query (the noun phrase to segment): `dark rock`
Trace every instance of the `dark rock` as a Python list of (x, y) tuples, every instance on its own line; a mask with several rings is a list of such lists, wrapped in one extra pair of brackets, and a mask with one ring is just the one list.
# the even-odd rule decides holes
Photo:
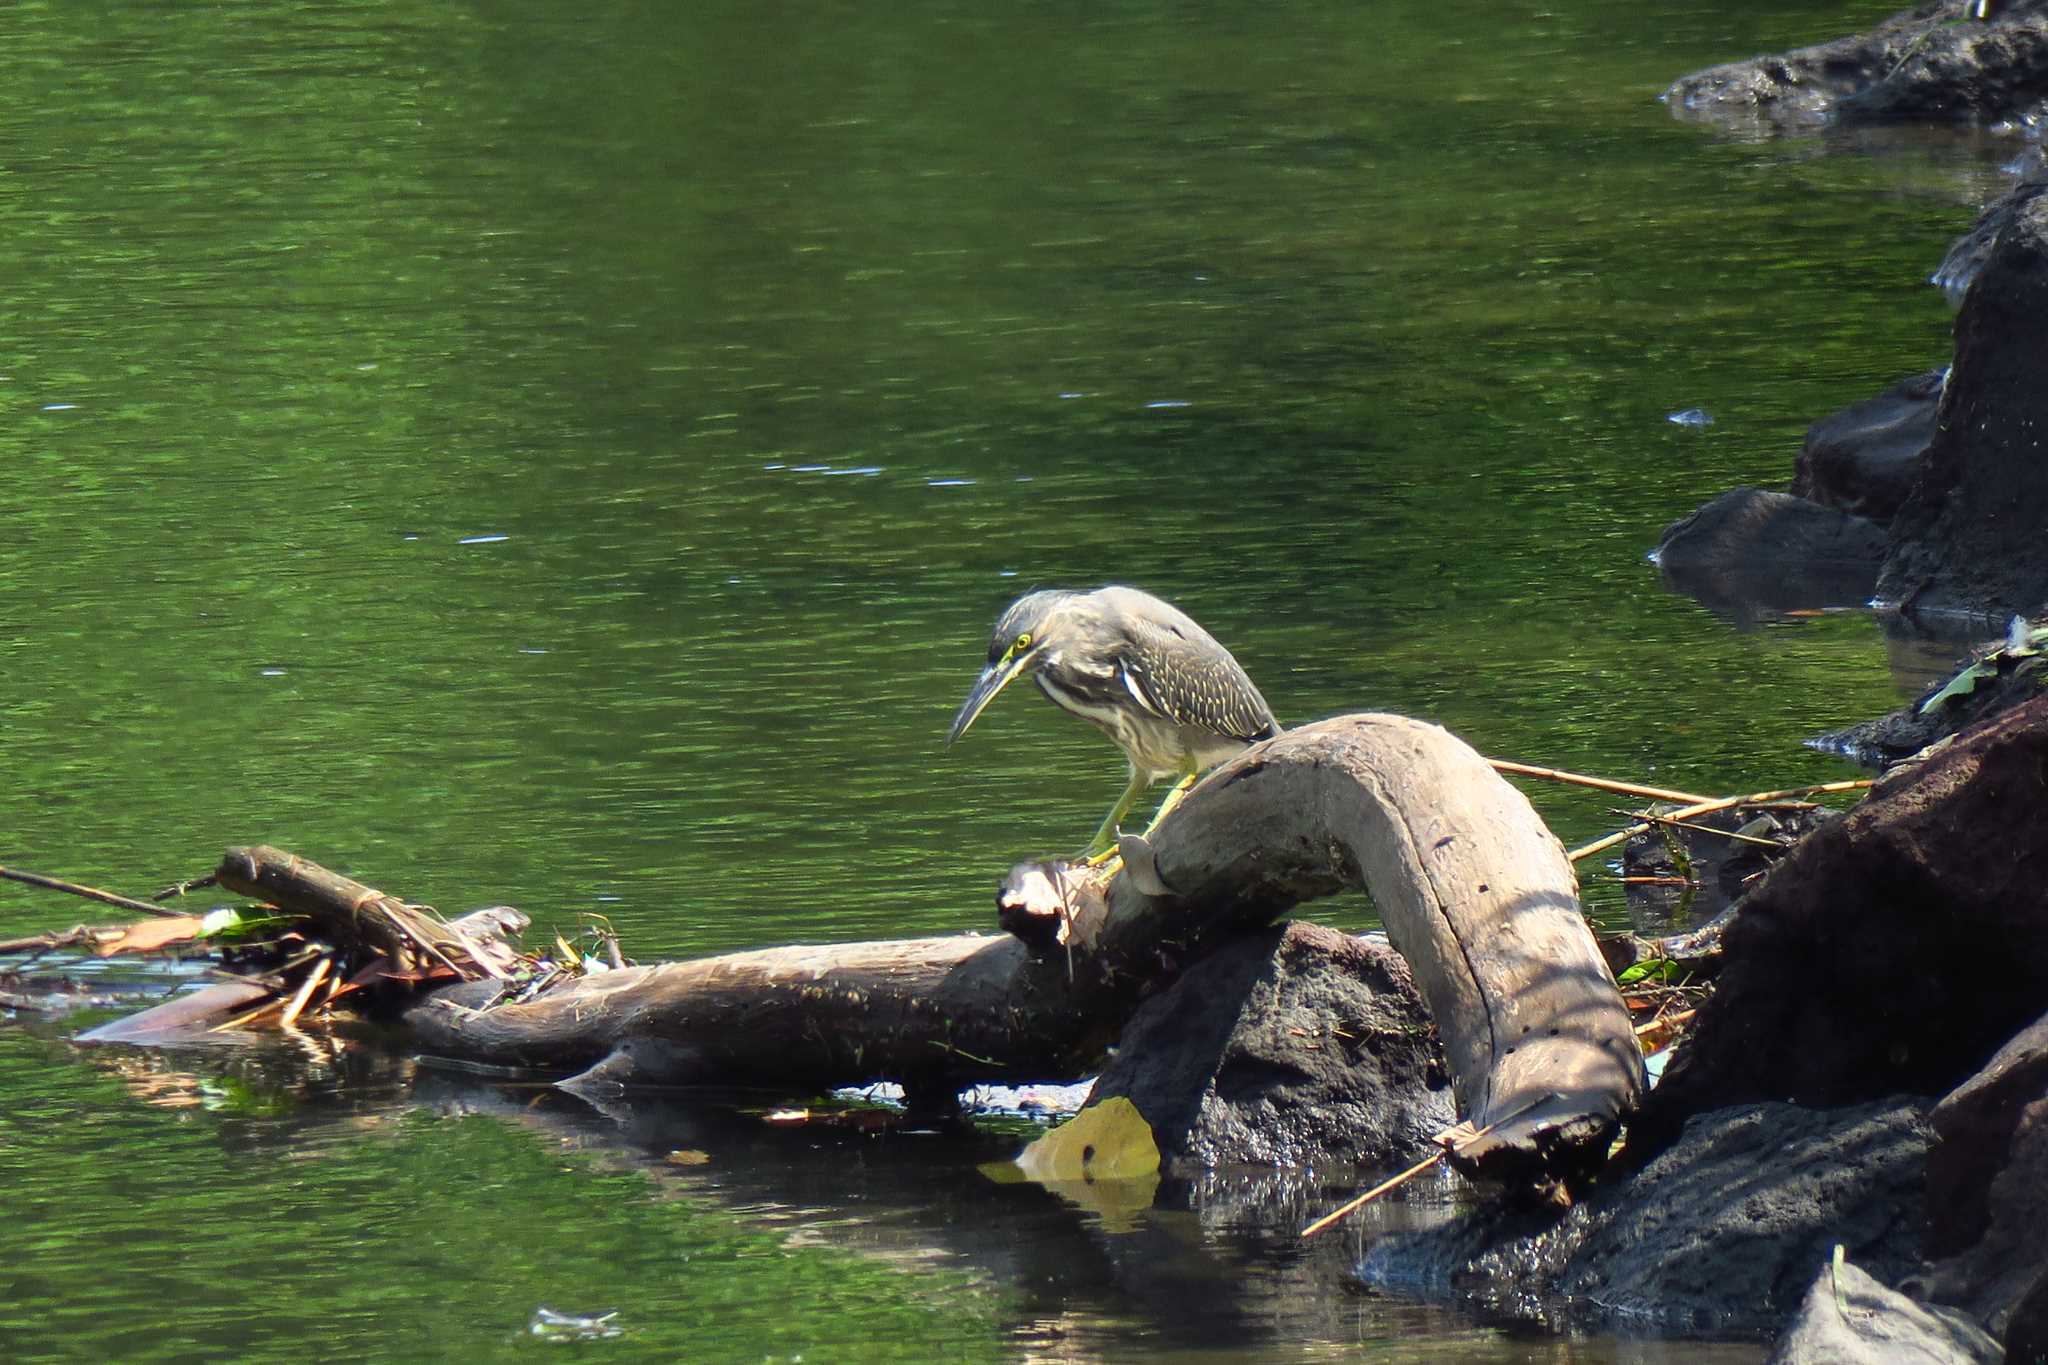
[(1449, 1080), (1432, 1023), (1405, 961), (1388, 945), (1300, 922), (1249, 935), (1200, 960), (1166, 990), (1144, 1004), (1124, 1029), (1116, 1054), (1101, 1073), (1091, 1100), (1127, 1095), (1151, 1124), (1170, 1170), (1233, 1163), (1289, 1165), (1351, 1162), (1375, 1167), (1415, 1159), (1433, 1136), (1456, 1121)]
[[(2001, 644), (1980, 649), (1909, 704), (1878, 718), (1813, 737), (1809, 746), (1876, 767), (1889, 766), (2042, 694), (2048, 676), (2048, 655), (2037, 653), (2011, 654)], [(1954, 688), (1955, 680), (1969, 672), (1968, 687)]]
[(1778, 1097), (1809, 1105), (1848, 1104), (1896, 1093), (1945, 1094), (2039, 1012), (2048, 994), (2048, 697), (2024, 703), (1882, 780), (1861, 805), (1813, 834), (1776, 865), (1744, 902), (1723, 937), (1724, 960), (1716, 991), (1629, 1129), (1632, 1148), (1653, 1153), (1673, 1141), (1687, 1118), (1733, 1104)]
[(1824, 1264), (1769, 1359), (1768, 1365), (1958, 1365), (1961, 1361), (1994, 1365), (2005, 1358), (2003, 1348), (1972, 1319), (1953, 1311), (1926, 1307), (1877, 1281), (1854, 1264)]
[(1932, 282), (1943, 290), (1953, 304), (1959, 304), (1987, 258), (2000, 232), (2032, 201), (2048, 190), (2048, 179), (2033, 178), (2022, 182), (1982, 211), (1968, 232), (1955, 242), (1932, 277)]
[(1700, 572), (1746, 570), (1776, 573), (1806, 566), (1872, 568), (1880, 561), (1885, 541), (1883, 529), (1866, 520), (1797, 496), (1743, 486), (1720, 496), (1666, 529), (1651, 557), (1666, 571)]
[(1908, 119), (1987, 122), (2024, 116), (2048, 97), (2048, 1), (2009, 0), (1994, 7), (1992, 20), (1958, 23), (1960, 5), (1944, 0), (1897, 14), (1869, 32), (1791, 51), (1728, 64), (1680, 78), (1665, 95), (1674, 112), (1684, 117), (1778, 128), (1809, 126), (1828, 121), (1890, 122)]
[(1920, 1284), (1928, 1298), (1965, 1307), (1998, 1330), (2048, 1267), (2048, 1016), (2009, 1041), (1983, 1070), (1942, 1100), (1929, 1118), (1938, 1136), (1928, 1161), (1928, 1255), (1941, 1257)]
[(2048, 1365), (2048, 1275), (2043, 1275), (2023, 1297), (2011, 1315), (2006, 1327), (2005, 1340), (2008, 1365)]
[(1944, 370), (1931, 370), (1903, 379), (1884, 392), (1817, 421), (1808, 429), (1789, 493), (1878, 522), (1887, 522), (1905, 501), (1934, 431), (1936, 410), (1943, 389)]
[(1751, 607), (1783, 609), (1866, 604), (1885, 553), (1886, 532), (1874, 522), (1800, 497), (1743, 486), (1725, 493), (1666, 529), (1651, 556), (1670, 587), (1696, 597), (1710, 607), (1742, 614)]
[(1569, 1319), (1690, 1336), (1770, 1331), (1798, 1301), (1811, 1273), (1837, 1246), (1893, 1278), (1916, 1265), (1922, 1167), (1929, 1140), (1923, 1100), (1895, 1099), (1837, 1111), (1778, 1104), (1744, 1106), (1701, 1116), (1687, 1124), (1679, 1141), (1650, 1164), (1607, 1185), (1558, 1221), (1538, 1226), (1529, 1215), (1484, 1211), (1440, 1229), (1385, 1237), (1371, 1248), (1358, 1273), (1375, 1287), (1473, 1298), (1495, 1309), (1563, 1322), (1565, 1303), (1578, 1309)]
[(1981, 1240), (1990, 1222), (1989, 1191), (1993, 1174), (2004, 1165), (2027, 1106), (2048, 1096), (2048, 1016), (2044, 1016), (2009, 1042), (1982, 1071), (1944, 1098), (1929, 1117), (1938, 1138), (1929, 1160), (1927, 1254), (1936, 1257), (1951, 1255)]
[(2041, 383), (2041, 357), (2048, 352), (2048, 196), (2036, 196), (2019, 208), (2000, 234), (1957, 315), (1955, 357), (1919, 480), (1892, 521), (1890, 548), (1877, 586), (1878, 596), (1908, 611), (2035, 616), (2048, 597), (2048, 449), (2048, 384)]
[(1556, 1288), (1595, 1305), (1610, 1318), (1684, 1332), (1716, 1332), (1775, 1326), (1798, 1300), (1811, 1269), (1842, 1243), (1856, 1259), (1893, 1278), (1916, 1265), (1923, 1160), (1929, 1140), (1922, 1101), (1895, 1099), (1837, 1111), (1768, 1103), (1705, 1114), (1689, 1123), (1675, 1146), (1593, 1201), (1585, 1234), (1566, 1262)]

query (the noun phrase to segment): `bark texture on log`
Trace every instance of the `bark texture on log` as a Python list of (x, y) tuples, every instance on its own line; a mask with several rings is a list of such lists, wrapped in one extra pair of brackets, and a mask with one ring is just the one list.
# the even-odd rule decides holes
[(1108, 1043), (1098, 1023), (1064, 1005), (1063, 968), (1038, 960), (1015, 938), (966, 936), (827, 945), (798, 945), (604, 972), (526, 1003), (474, 1009), (499, 993), (492, 982), (441, 991), (406, 1010), (405, 1020), (430, 1047), (464, 1056), (551, 1069), (578, 1069), (580, 1084), (786, 1084), (830, 1086), (890, 1078), (915, 1088), (959, 1085), (1009, 1076), (1076, 1079)]
[[(1213, 774), (1151, 839), (1151, 864), (1170, 895), (1147, 898), (1150, 914), (1203, 921), (1219, 915), (1268, 919), (1294, 903), (1347, 886), (1362, 886), (1372, 896), (1395, 946), (1407, 959), (1443, 1038), (1461, 1114), (1476, 1127), (1495, 1126), (1492, 1134), (1462, 1151), (1461, 1160), (1502, 1172), (1524, 1159), (1547, 1165), (1556, 1149), (1598, 1149), (1643, 1093), (1642, 1060), (1625, 1007), (1578, 907), (1575, 875), (1559, 844), (1524, 798), (1467, 745), (1439, 727), (1393, 715), (1355, 715), (1304, 727), (1256, 747)], [(1134, 892), (1113, 883), (1109, 928), (1133, 927), (1144, 919), (1125, 903)]]
[(852, 1083), (886, 1077), (931, 1088), (993, 1078), (1071, 1078), (1093, 1065), (1145, 993), (1222, 937), (1268, 924), (1295, 904), (1353, 886), (1371, 894), (1439, 1025), (1464, 1118), (1495, 1131), (1463, 1150), (1461, 1160), (1499, 1174), (1599, 1159), (1616, 1124), (1641, 1096), (1643, 1069), (1626, 1011), (1579, 910), (1571, 865), (1530, 804), (1474, 751), (1439, 727), (1391, 715), (1350, 715), (1287, 732), (1217, 769), (1148, 840), (1125, 839), (1128, 872), (1101, 885), (1053, 865), (1020, 867), (1001, 894), (1007, 938), (963, 937), (776, 949), (606, 973), (528, 1003), (477, 1009), (496, 993), (485, 985), (440, 992), (405, 1015), (427, 1047), (488, 1060), (584, 1070), (580, 1083)]

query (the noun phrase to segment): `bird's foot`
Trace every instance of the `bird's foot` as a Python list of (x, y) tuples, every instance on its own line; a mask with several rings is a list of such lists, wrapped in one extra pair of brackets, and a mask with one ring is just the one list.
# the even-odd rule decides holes
[(1078, 861), (1079, 866), (1097, 870), (1108, 868), (1112, 874), (1121, 862), (1121, 852), (1118, 846), (1112, 845), (1105, 848), (1084, 850)]

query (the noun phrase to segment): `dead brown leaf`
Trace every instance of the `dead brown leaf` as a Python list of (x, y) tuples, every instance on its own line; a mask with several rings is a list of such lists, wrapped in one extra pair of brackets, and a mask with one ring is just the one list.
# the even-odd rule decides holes
[(177, 916), (147, 920), (124, 926), (118, 937), (100, 941), (95, 948), (96, 955), (104, 957), (122, 953), (145, 953), (159, 951), (166, 947), (196, 939), (202, 927), (202, 918), (193, 916)]

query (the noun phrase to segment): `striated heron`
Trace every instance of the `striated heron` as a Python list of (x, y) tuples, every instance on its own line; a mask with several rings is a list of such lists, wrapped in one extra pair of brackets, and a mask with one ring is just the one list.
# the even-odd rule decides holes
[(1002, 689), (1027, 670), (1050, 701), (1097, 726), (1117, 744), (1130, 762), (1130, 782), (1081, 856), (1100, 862), (1116, 842), (1120, 823), (1147, 787), (1164, 777), (1179, 776), (1151, 824), (1156, 826), (1207, 769), (1280, 730), (1265, 699), (1229, 651), (1179, 609), (1142, 591), (1113, 584), (1090, 592), (1042, 590), (1018, 598), (1001, 614), (989, 642), (986, 665), (955, 717), (946, 743), (955, 742)]

